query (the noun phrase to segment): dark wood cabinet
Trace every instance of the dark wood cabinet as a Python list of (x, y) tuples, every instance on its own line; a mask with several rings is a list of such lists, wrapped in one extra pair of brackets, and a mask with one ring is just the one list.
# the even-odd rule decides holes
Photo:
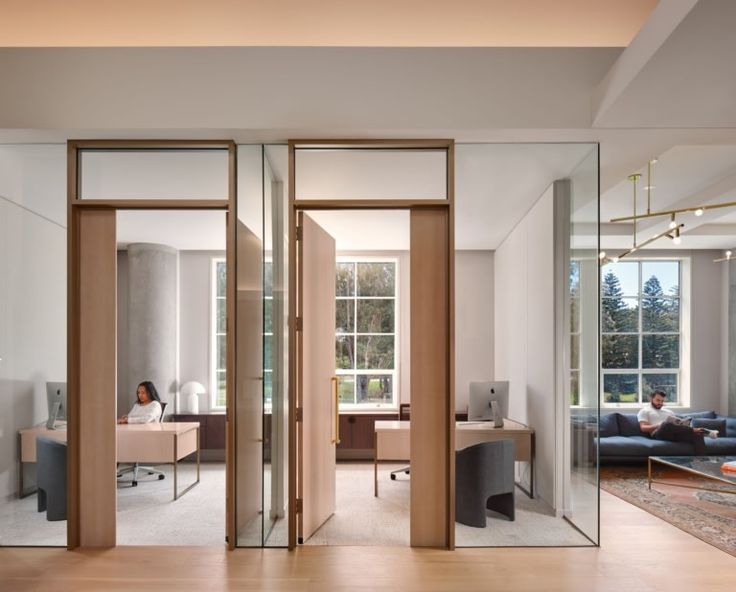
[(337, 447), (337, 460), (372, 460), (374, 451), (374, 423), (378, 420), (397, 420), (397, 413), (370, 414), (362, 413), (341, 413), (339, 418), (340, 426), (340, 443)]

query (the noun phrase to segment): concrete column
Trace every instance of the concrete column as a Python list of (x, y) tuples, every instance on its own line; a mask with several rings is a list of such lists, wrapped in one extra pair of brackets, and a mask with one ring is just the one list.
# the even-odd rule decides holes
[(177, 312), (178, 253), (176, 249), (161, 244), (137, 243), (128, 246), (128, 365), (127, 369), (129, 393), (121, 393), (120, 403), (123, 408), (119, 413), (126, 413), (135, 401), (135, 388), (142, 381), (149, 380), (153, 382), (163, 402), (168, 402), (167, 414), (174, 412), (174, 398), (177, 385)]

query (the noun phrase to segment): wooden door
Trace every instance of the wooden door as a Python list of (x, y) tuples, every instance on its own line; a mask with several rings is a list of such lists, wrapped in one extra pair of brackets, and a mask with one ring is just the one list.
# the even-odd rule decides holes
[(297, 354), (298, 371), (297, 390), (297, 403), (301, 416), (297, 431), (297, 496), (301, 504), (301, 513), (297, 513), (297, 534), (300, 543), (305, 542), (335, 512), (335, 483), (336, 443), (338, 438), (336, 388), (333, 378), (335, 374), (335, 268), (336, 256), (334, 239), (306, 214), (300, 211), (298, 219), (300, 231), (297, 286), (298, 314), (302, 330), (298, 333)]
[(236, 403), (235, 407), (236, 423), (236, 512), (238, 544), (242, 546), (260, 546), (262, 542), (262, 454), (263, 430), (262, 426), (263, 406), (263, 356), (262, 241), (249, 229), (238, 220), (236, 234), (237, 239), (236, 332)]

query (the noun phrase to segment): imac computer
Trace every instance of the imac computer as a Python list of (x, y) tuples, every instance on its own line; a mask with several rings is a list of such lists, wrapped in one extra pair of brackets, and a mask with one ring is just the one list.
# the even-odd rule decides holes
[(508, 416), (508, 405), (509, 381), (496, 381), (494, 382), (471, 382), (469, 392), (468, 421), (493, 421), (495, 427), (503, 427), (503, 418)]
[(47, 393), (48, 419), (45, 426), (49, 429), (55, 429), (66, 426), (67, 412), (67, 386), (65, 382), (46, 382)]

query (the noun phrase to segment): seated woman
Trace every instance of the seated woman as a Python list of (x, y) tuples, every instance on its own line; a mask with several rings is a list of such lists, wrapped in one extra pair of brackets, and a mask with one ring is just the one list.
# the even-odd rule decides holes
[(117, 420), (117, 424), (131, 424), (157, 422), (160, 420), (162, 409), (159, 396), (155, 387), (151, 381), (144, 381), (139, 384), (137, 388), (137, 404), (136, 402), (128, 415), (124, 415)]

